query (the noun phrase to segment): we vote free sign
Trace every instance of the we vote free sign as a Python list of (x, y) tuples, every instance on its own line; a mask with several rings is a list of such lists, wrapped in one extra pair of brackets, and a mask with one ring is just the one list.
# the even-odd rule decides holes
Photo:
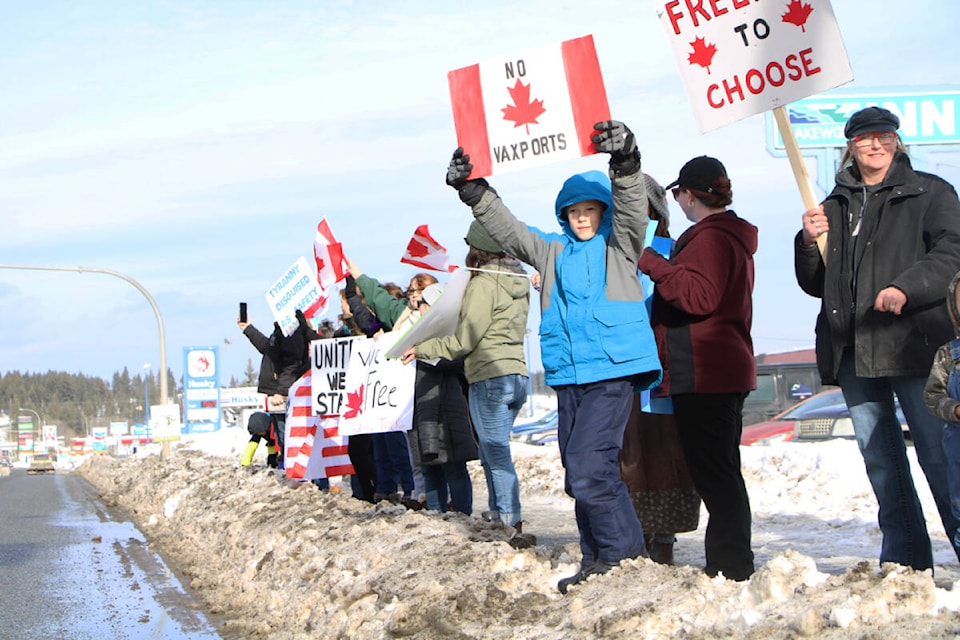
[(688, 95), (703, 133), (747, 117), (764, 112), (851, 81), (853, 76), (829, 0), (654, 0), (662, 26), (669, 40)]
[(563, 161), (595, 153), (590, 139), (596, 122), (610, 119), (609, 107), (592, 36), (583, 37), (507, 55), (452, 71), (447, 75), (458, 143), (470, 157), (473, 168), (471, 177), (476, 178)]

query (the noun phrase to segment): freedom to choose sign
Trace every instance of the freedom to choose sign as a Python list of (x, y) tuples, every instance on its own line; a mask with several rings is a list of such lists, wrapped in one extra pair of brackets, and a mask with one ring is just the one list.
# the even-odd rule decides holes
[(688, 95), (703, 133), (851, 81), (853, 76), (829, 0), (719, 0), (708, 2), (697, 0), (655, 0), (659, 18), (670, 43)]

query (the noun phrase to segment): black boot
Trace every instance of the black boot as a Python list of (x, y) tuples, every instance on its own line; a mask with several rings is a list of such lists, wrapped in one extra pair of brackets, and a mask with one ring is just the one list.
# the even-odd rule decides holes
[(575, 575), (562, 579), (558, 583), (558, 589), (560, 593), (565, 595), (570, 587), (579, 584), (583, 582), (593, 575), (601, 575), (607, 573), (614, 567), (619, 566), (619, 562), (613, 563), (605, 561), (597, 561), (587, 567), (582, 567)]

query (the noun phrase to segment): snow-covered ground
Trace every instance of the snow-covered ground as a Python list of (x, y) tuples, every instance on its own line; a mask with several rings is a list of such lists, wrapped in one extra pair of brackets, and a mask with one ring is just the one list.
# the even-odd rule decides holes
[[(335, 638), (708, 638), (880, 637), (905, 638), (954, 637), (960, 628), (960, 568), (944, 534), (916, 460), (912, 459), (934, 544), (936, 575), (878, 566), (877, 508), (855, 442), (847, 440), (742, 448), (744, 473), (753, 507), (753, 539), (758, 571), (744, 584), (702, 574), (705, 510), (698, 531), (678, 536), (674, 568), (637, 558), (560, 596), (556, 580), (576, 572), (579, 556), (572, 503), (562, 492), (562, 471), (556, 446), (514, 445), (526, 531), (538, 535), (539, 545), (519, 552), (506, 545), (507, 533), (475, 517), (411, 511), (384, 503), (374, 506), (350, 498), (348, 484), (336, 478), (333, 492), (320, 492), (312, 484), (288, 482), (267, 469), (252, 473), (236, 465), (247, 433), (228, 429), (176, 443), (167, 459), (144, 452), (136, 458), (94, 457), (80, 469), (108, 501), (126, 509), (147, 537), (181, 570), (185, 583), (228, 621), (222, 630), (226, 637)], [(475, 515), (486, 508), (485, 488), (480, 467), (472, 462)]]

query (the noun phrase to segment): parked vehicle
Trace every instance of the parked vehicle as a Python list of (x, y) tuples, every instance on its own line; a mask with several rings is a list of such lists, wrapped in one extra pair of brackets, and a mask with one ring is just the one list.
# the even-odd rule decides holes
[(744, 427), (740, 441), (741, 445), (768, 445), (773, 443), (793, 440), (795, 436), (795, 430), (797, 422), (803, 419), (820, 415), (821, 411), (833, 412), (838, 402), (842, 411), (846, 411), (846, 406), (843, 401), (843, 397), (838, 388), (832, 388), (809, 397), (805, 399), (766, 421), (749, 425)]
[(539, 444), (538, 440), (551, 434), (556, 435), (558, 427), (558, 411), (554, 409), (534, 421), (517, 424), (516, 423), (511, 431), (511, 439), (519, 442)]
[(27, 472), (28, 474), (51, 473), (56, 472), (52, 455), (48, 453), (35, 453), (32, 457)]
[(823, 389), (816, 363), (782, 363), (780, 364), (761, 364), (757, 366), (757, 388), (748, 395), (744, 403), (743, 412), (743, 422), (744, 426), (771, 420), (782, 412), (792, 407), (798, 402), (814, 395)]
[[(836, 438), (853, 438), (855, 435), (849, 411), (840, 388), (832, 387), (806, 399), (768, 421), (743, 427), (741, 445), (768, 444), (779, 441), (806, 441)], [(896, 402), (897, 414), (906, 436), (909, 440), (909, 433), (906, 421), (898, 402)]]

